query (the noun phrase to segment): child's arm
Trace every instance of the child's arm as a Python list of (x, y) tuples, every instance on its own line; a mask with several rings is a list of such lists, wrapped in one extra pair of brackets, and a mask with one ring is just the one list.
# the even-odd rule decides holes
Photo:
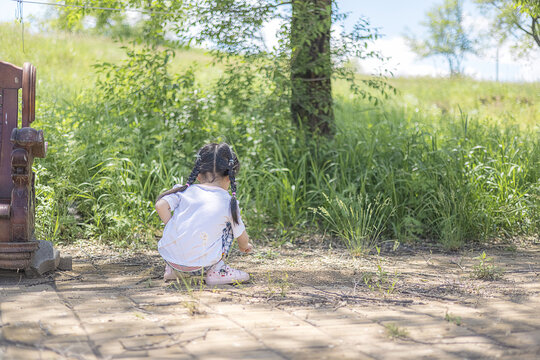
[(158, 215), (164, 224), (166, 224), (170, 220), (172, 216), (170, 207), (167, 201), (162, 199), (161, 199), (157, 201), (155, 205), (156, 211)]
[(251, 253), (253, 250), (253, 246), (249, 241), (249, 237), (246, 231), (245, 231), (237, 238), (240, 251), (246, 253)]

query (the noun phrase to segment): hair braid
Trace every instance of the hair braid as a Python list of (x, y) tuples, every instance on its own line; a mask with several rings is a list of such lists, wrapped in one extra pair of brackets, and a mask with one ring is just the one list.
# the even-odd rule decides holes
[(174, 188), (164, 192), (158, 196), (157, 201), (164, 197), (164, 196), (176, 193), (185, 191), (189, 185), (193, 184), (196, 180), (200, 170), (200, 156), (198, 153), (197, 158), (197, 159), (193, 168), (192, 171), (189, 176), (186, 184), (179, 187)]
[(232, 195), (230, 202), (230, 207), (232, 218), (235, 224), (239, 224), (238, 217), (238, 206), (236, 196), (236, 188), (235, 173), (234, 169), (235, 165), (235, 158), (234, 154), (232, 150), (229, 145), (230, 157), (228, 161), (228, 174), (229, 176)]
[(240, 169), (240, 164), (232, 149), (228, 144), (224, 143), (219, 144), (215, 143), (211, 143), (204, 146), (198, 151), (197, 158), (191, 173), (188, 178), (186, 184), (182, 186), (178, 186), (159, 195), (157, 201), (167, 195), (185, 191), (189, 185), (193, 184), (200, 174), (203, 182), (213, 182), (217, 177), (221, 178), (225, 176), (229, 176), (232, 195), (230, 202), (230, 206), (231, 216), (234, 223), (239, 224), (240, 218), (238, 204), (236, 196), (237, 189), (235, 175)]
[(200, 156), (198, 153), (197, 158), (197, 159), (191, 173), (188, 178), (187, 183), (189, 185), (193, 184), (196, 180), (200, 170)]

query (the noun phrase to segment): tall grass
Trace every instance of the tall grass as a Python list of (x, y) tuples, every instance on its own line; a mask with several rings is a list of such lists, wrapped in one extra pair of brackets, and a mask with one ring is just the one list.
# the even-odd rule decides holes
[(387, 197), (384, 201), (380, 196), (374, 199), (370, 199), (361, 195), (354, 197), (342, 198), (340, 194), (335, 194), (331, 197), (324, 195), (326, 204), (314, 209), (316, 214), (320, 216), (327, 224), (331, 231), (341, 239), (344, 243), (353, 253), (358, 254), (368, 253), (376, 247), (390, 215), (391, 215), (393, 210)]
[[(91, 70), (90, 60), (77, 64), (78, 54), (91, 54), (103, 39), (67, 37), (55, 39), (40, 35), (28, 35), (26, 46), (36, 53), (23, 55), (14, 47), (0, 50), (3, 60), (18, 63), (29, 60), (36, 63), (39, 77), (48, 83), (38, 85), (39, 100), (36, 127), (44, 129), (50, 146), (48, 158), (36, 161), (38, 208), (38, 233), (40, 237), (57, 241), (71, 241), (76, 238), (96, 238), (125, 245), (146, 243), (159, 233), (160, 225), (152, 207), (156, 196), (189, 174), (196, 150), (208, 141), (227, 141), (233, 145), (243, 165), (238, 179), (238, 195), (250, 232), (260, 239), (290, 234), (290, 230), (331, 232), (352, 249), (368, 250), (383, 238), (407, 241), (437, 242), (450, 249), (496, 237), (539, 233), (540, 226), (540, 131), (536, 121), (540, 107), (532, 99), (539, 84), (497, 84), (467, 80), (399, 79), (393, 80), (402, 93), (377, 108), (351, 96), (338, 82), (335, 96), (336, 134), (332, 139), (312, 138), (289, 122), (284, 102), (269, 97), (263, 86), (246, 89), (251, 101), (242, 100), (242, 112), (224, 101), (213, 82), (219, 69), (188, 66), (193, 58), (205, 59), (200, 52), (186, 52), (173, 58), (170, 53), (151, 54), (135, 47), (126, 57), (114, 50), (108, 55), (94, 56), (108, 62)], [(489, 103), (479, 106), (482, 98), (490, 98), (502, 93), (500, 113)], [(10, 27), (0, 27), (3, 33), (14, 36)], [(516, 107), (516, 98), (529, 98)], [(48, 50), (53, 41), (58, 44), (55, 51)], [(64, 56), (71, 60), (62, 63), (57, 56)], [(115, 50), (115, 45), (105, 42), (105, 46)]]

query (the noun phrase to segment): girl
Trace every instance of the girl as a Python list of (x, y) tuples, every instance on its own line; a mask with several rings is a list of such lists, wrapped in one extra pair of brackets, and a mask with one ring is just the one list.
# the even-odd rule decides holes
[[(227, 256), (234, 238), (238, 238), (239, 250), (249, 254), (253, 249), (241, 218), (236, 196), (235, 174), (239, 171), (239, 161), (229, 145), (225, 143), (218, 144), (212, 143), (200, 148), (193, 169), (185, 185), (177, 185), (159, 196), (155, 206), (158, 214), (165, 225), (162, 239), (158, 242), (158, 251), (167, 263), (164, 276), (165, 280), (175, 279), (182, 274), (195, 275), (204, 274), (205, 281), (208, 285), (229, 284), (249, 280), (249, 275), (245, 272), (231, 268), (222, 261)], [(227, 193), (230, 185), (232, 192), (232, 196)], [(199, 184), (194, 184), (195, 180), (199, 180)]]

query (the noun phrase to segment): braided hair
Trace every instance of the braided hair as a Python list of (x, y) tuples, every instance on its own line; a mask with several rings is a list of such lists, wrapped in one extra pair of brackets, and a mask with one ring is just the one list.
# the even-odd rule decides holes
[(232, 195), (230, 202), (230, 208), (233, 221), (238, 225), (238, 206), (236, 196), (236, 185), (235, 174), (237, 174), (240, 168), (240, 164), (236, 155), (228, 144), (224, 143), (218, 144), (212, 143), (204, 146), (198, 151), (197, 158), (191, 173), (185, 185), (166, 191), (158, 196), (158, 200), (167, 195), (185, 191), (191, 185), (195, 182), (199, 173), (206, 181), (213, 182), (218, 175), (219, 177), (229, 176)]
[(231, 146), (227, 146), (229, 151), (230, 156), (227, 164), (228, 166), (228, 175), (230, 180), (230, 184), (232, 195), (230, 202), (230, 207), (231, 213), (234, 223), (238, 224), (238, 206), (236, 196), (236, 187), (235, 172), (238, 172), (239, 168), (239, 164), (238, 160), (236, 156), (230, 147)]

